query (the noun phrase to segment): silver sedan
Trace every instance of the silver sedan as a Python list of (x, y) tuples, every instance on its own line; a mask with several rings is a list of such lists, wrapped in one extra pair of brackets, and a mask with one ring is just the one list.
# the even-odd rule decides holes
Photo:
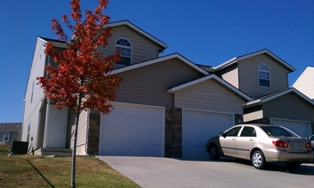
[(209, 139), (206, 145), (206, 150), (209, 154), (210, 158), (217, 160), (221, 156), (228, 156), (242, 159), (251, 160), (253, 166), (257, 169), (263, 169), (268, 162), (285, 162), (290, 169), (295, 169), (299, 167), (301, 163), (308, 162), (313, 162), (314, 153), (313, 153), (310, 140), (300, 137), (288, 129), (287, 128), (262, 124), (243, 124), (234, 126), (223, 132), (218, 136), (213, 137)]

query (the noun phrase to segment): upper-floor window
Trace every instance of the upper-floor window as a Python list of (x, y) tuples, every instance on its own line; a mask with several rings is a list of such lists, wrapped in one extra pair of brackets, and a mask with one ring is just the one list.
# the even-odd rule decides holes
[(262, 64), (260, 65), (259, 65), (258, 69), (259, 85), (262, 86), (270, 87), (270, 71), (268, 67), (269, 66), (264, 65), (266, 64)]
[(121, 58), (120, 62), (117, 62), (117, 63), (125, 65), (129, 65), (131, 64), (132, 52), (132, 48), (131, 44), (127, 39), (121, 38), (117, 40), (115, 44), (115, 50), (120, 50), (120, 54)]

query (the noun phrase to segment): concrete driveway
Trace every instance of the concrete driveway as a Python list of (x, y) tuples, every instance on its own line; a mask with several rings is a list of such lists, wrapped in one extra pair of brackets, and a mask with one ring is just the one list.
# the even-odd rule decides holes
[(165, 188), (184, 187), (240, 187), (253, 187), (257, 188), (272, 187), (312, 187), (314, 184), (314, 168), (313, 164), (307, 165), (303, 165), (297, 170), (291, 172), (282, 164), (273, 164), (268, 166), (267, 170), (257, 170), (253, 168), (249, 162), (243, 161), (236, 161), (231, 158), (223, 158), (219, 161), (205, 160), (181, 160), (168, 158), (148, 157), (136, 157), (114, 156), (96, 156), (105, 162), (113, 168), (129, 178), (142, 187), (153, 188), (161, 187)]

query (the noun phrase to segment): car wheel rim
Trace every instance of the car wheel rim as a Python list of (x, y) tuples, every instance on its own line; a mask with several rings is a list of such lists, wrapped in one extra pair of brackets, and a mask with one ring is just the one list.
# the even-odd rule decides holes
[(215, 157), (216, 155), (216, 148), (215, 147), (211, 147), (210, 150), (210, 155), (211, 157)]
[(262, 157), (259, 153), (255, 153), (253, 157), (253, 162), (254, 166), (259, 167), (261, 165), (262, 161)]

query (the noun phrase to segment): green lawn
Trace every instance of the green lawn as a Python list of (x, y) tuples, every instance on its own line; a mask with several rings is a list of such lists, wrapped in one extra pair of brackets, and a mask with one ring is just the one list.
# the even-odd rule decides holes
[[(70, 187), (71, 181), (71, 157), (45, 157), (30, 155), (20, 155), (8, 156), (9, 152), (9, 145), (0, 145), (0, 187), (23, 187), (27, 188), (32, 187), (32, 188), (41, 187)], [(103, 162), (93, 156), (85, 156), (83, 157), (77, 157), (76, 172), (76, 183), (77, 187), (95, 188), (100, 187), (125, 187), (130, 188), (139, 186), (113, 169)]]

